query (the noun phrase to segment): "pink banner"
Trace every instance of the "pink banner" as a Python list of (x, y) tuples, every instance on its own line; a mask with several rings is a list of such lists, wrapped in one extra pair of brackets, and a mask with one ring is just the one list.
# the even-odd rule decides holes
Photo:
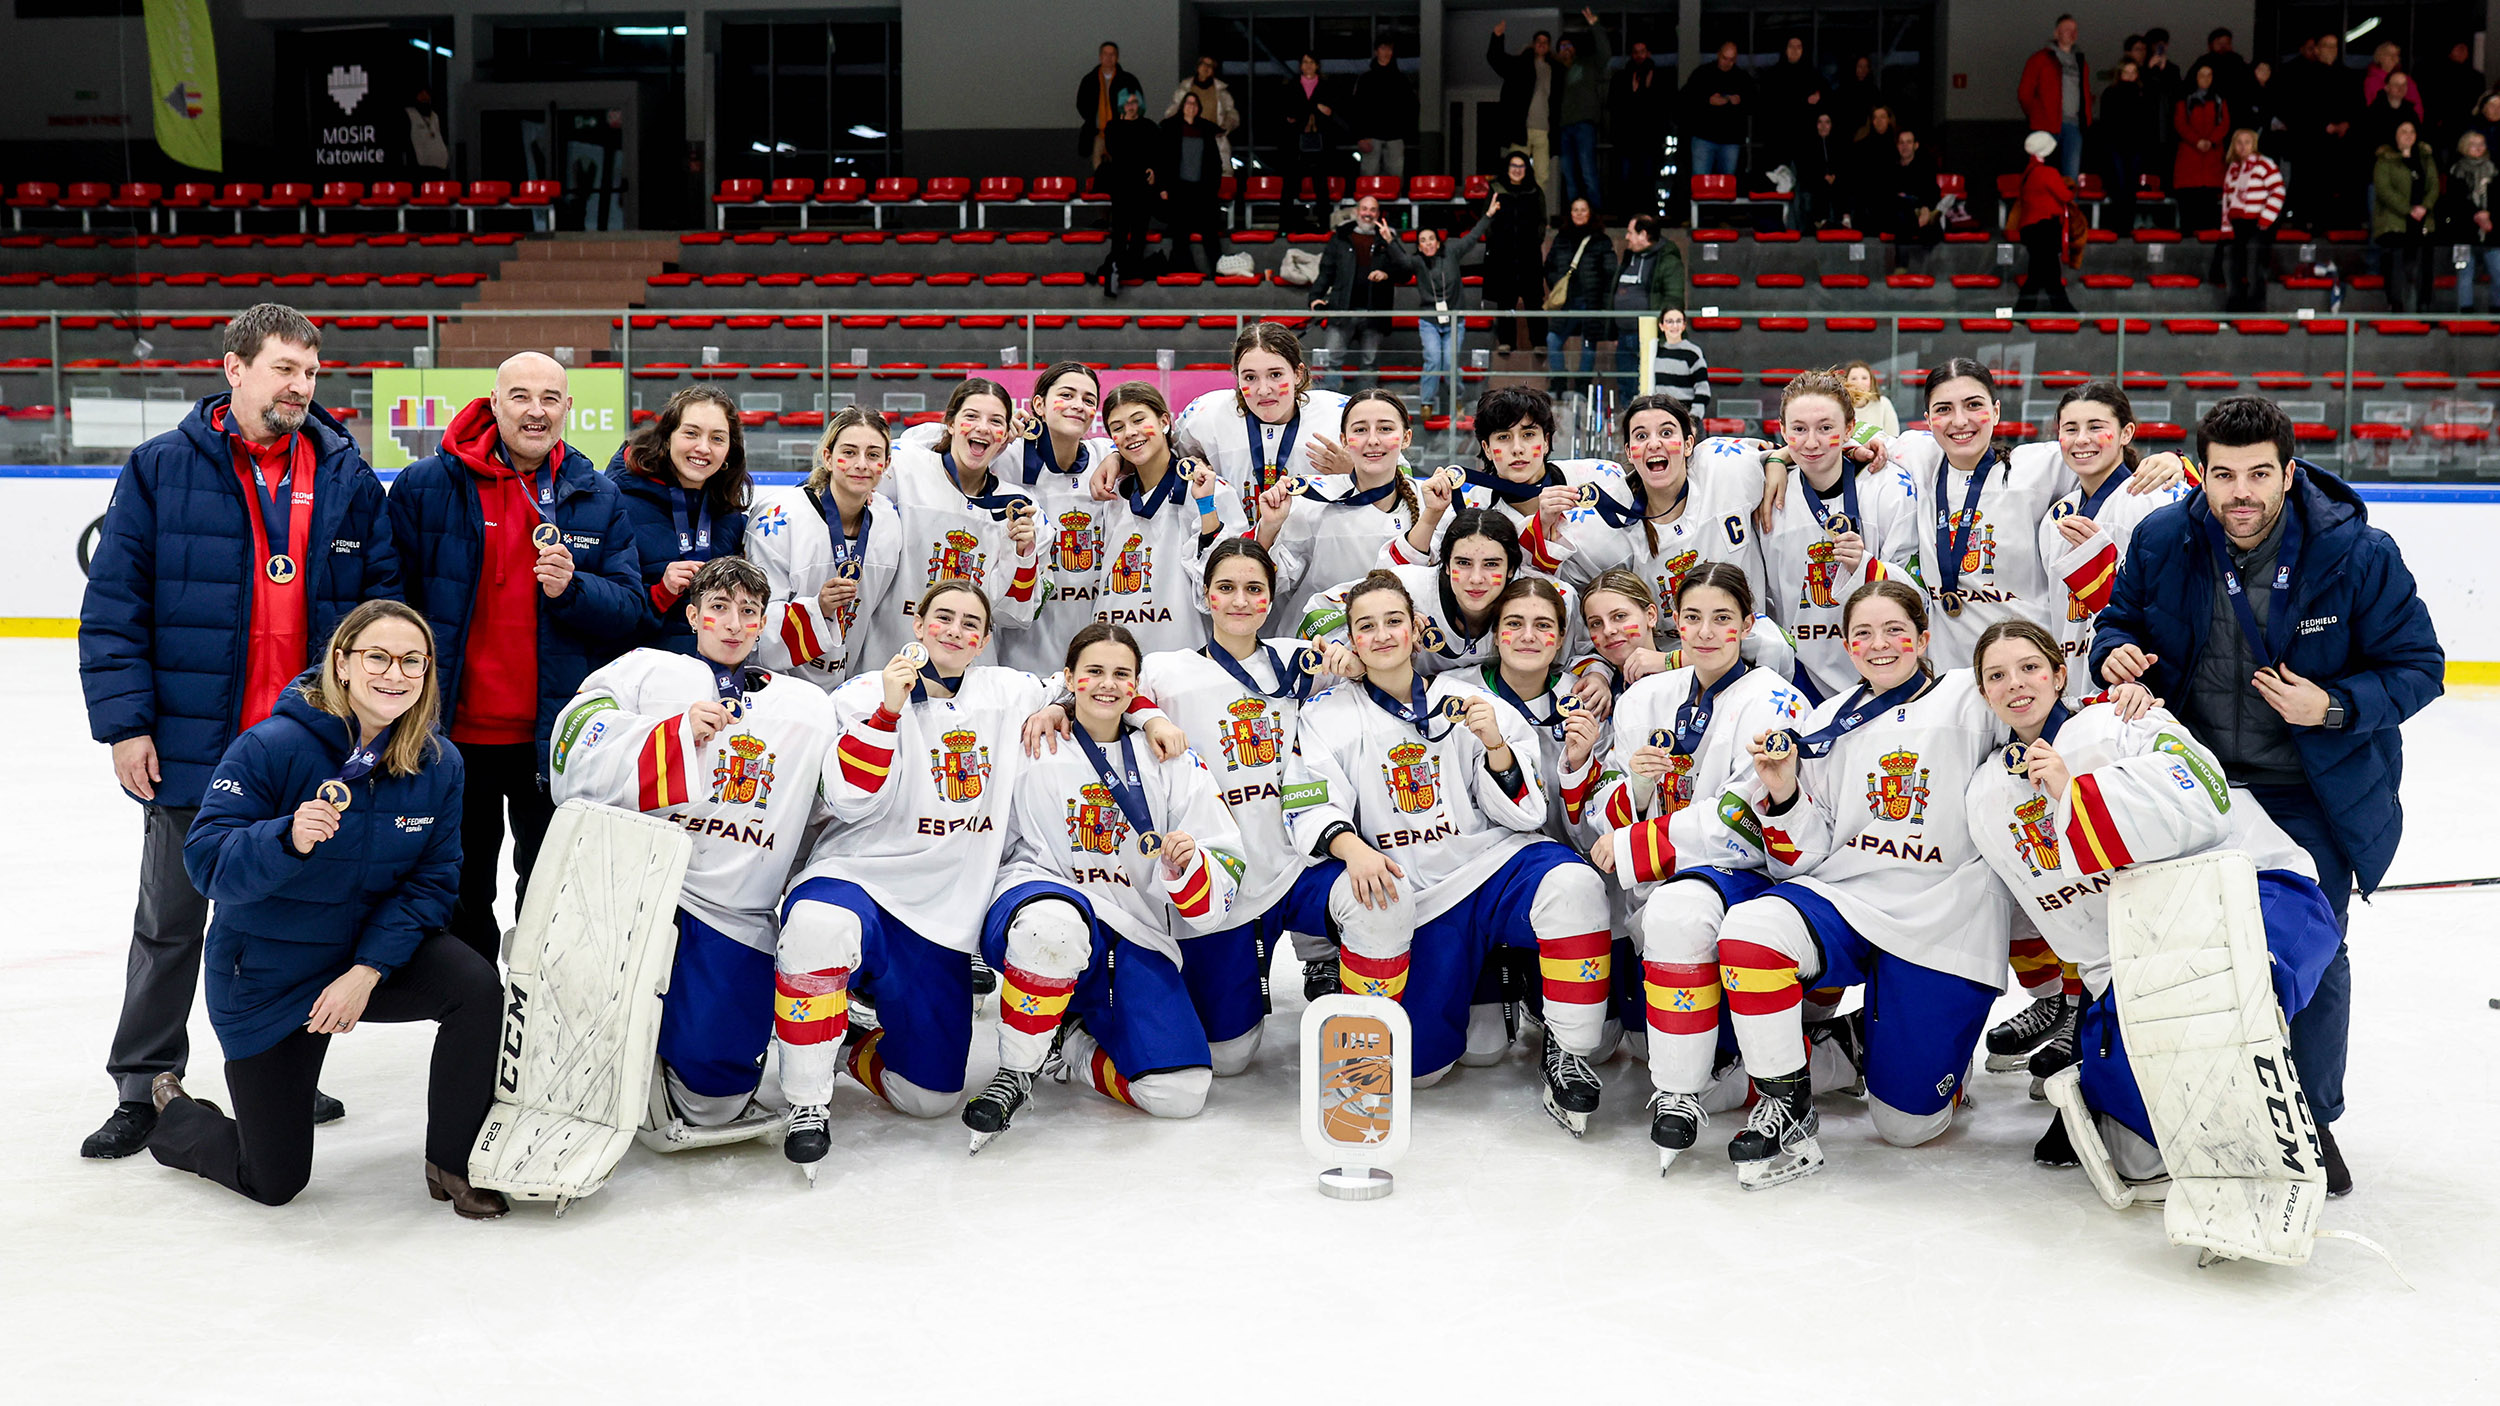
[[(1235, 383), (1231, 373), (1218, 371), (1111, 370), (1098, 373), (1105, 396), (1116, 386), (1133, 381), (1143, 381), (1157, 388), (1176, 417), (1195, 398), (1210, 391), (1232, 389)], [(1022, 404), (1028, 401), (1043, 368), (1009, 368), (985, 373), (1005, 386)], [(1099, 419), (1092, 433), (1101, 434)]]

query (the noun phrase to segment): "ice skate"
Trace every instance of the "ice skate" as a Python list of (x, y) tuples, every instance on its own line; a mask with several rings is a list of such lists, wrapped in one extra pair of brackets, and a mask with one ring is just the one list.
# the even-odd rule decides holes
[(821, 1104), (795, 1105), (790, 1109), (783, 1146), (784, 1155), (791, 1162), (799, 1166), (812, 1186), (816, 1179), (819, 1163), (829, 1152), (829, 1108)]
[(994, 1007), (999, 992), (999, 976), (977, 953), (971, 957), (971, 976), (975, 1013), (984, 1012)]
[(2031, 1076), (2030, 1096), (2033, 1101), (2046, 1101), (2045, 1080), (2051, 1075), (2077, 1062), (2077, 1006), (2066, 1006), (2063, 1020), (2053, 1031), (2049, 1039), (2035, 1050), (2026, 1063)]
[(1070, 1029), (1079, 1023), (1072, 1018), (1064, 1020), (1055, 1032), (1038, 1074), (1062, 1085), (1068, 1083), (1072, 1072), (1066, 1052)]
[(1991, 1072), (2013, 1072), (2027, 1068), (2030, 1054), (2051, 1038), (2066, 1015), (2067, 1001), (2063, 994), (2053, 994), (2035, 1000), (2011, 1017), (1989, 1029), (1985, 1035), (1986, 1069)]
[(1832, 1019), (1811, 1023), (1805, 1028), (1809, 1043), (1809, 1071), (1815, 1091), (1844, 1093), (1859, 1098), (1866, 1094), (1865, 1076), (1866, 1058), (1862, 1010)]
[(969, 1152), (975, 1156), (992, 1140), (1009, 1127), (1013, 1115), (1028, 1104), (1036, 1075), (1033, 1071), (1001, 1070), (965, 1108), (962, 1119), (972, 1133)]
[(1588, 1060), (1563, 1050), (1548, 1030), (1542, 1043), (1541, 1060), (1544, 1082), (1542, 1102), (1547, 1112), (1576, 1139), (1585, 1134), (1590, 1116), (1599, 1106), (1602, 1086)]
[(1665, 1176), (1679, 1155), (1696, 1145), (1699, 1129), (1709, 1120), (1697, 1094), (1654, 1092), (1649, 1102), (1651, 1116), (1650, 1137), (1659, 1150), (1661, 1176)]
[(1760, 1095), (1744, 1129), (1731, 1142), (1728, 1155), (1736, 1165), (1741, 1188), (1758, 1191), (1820, 1171), (1824, 1161), (1817, 1137), (1819, 1122), (1811, 1100), (1808, 1072), (1801, 1070), (1791, 1075), (1754, 1080)]
[(1304, 994), (1307, 1001), (1314, 1001), (1323, 996), (1341, 991), (1341, 973), (1339, 956), (1332, 955), (1328, 957), (1304, 961), (1302, 965)]
[(2031, 1155), (2035, 1163), (2045, 1167), (2064, 1169), (2080, 1166), (2081, 1161), (2069, 1135), (2064, 1114), (2060, 1112), (2035, 1144)]

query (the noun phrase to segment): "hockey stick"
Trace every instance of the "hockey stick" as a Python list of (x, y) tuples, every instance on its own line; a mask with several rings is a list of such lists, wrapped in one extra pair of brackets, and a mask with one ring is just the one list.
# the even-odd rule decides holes
[(2500, 876), (2381, 885), (2377, 892), (2428, 891), (2448, 890), (2500, 885)]

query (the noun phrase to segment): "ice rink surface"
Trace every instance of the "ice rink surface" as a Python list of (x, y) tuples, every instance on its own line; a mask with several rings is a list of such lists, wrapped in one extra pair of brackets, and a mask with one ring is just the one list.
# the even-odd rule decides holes
[[(0, 640), (0, 704), (15, 724), (0, 765), (0, 1050), (19, 1101), (0, 1158), (0, 1395), (9, 1401), (449, 1400), (512, 1383), (553, 1389), (567, 1400), (822, 1402), (1577, 1401), (1611, 1399), (1986, 1401), (2500, 1400), (2500, 1009), (2500, 888), (2384, 896), (2353, 911), (2356, 1011), (2343, 1147), (2360, 1187), (2323, 1221), (2384, 1244), (2413, 1286), (2360, 1247), (2325, 1239), (2305, 1269), (2240, 1263), (2204, 1270), (2162, 1238), (2159, 1211), (2108, 1212), (2078, 1173), (2036, 1168), (2027, 1151), (2050, 1117), (2019, 1075), (1983, 1075), (1954, 1131), (1916, 1151), (1883, 1146), (1854, 1100), (1823, 1099), (1825, 1171), (1786, 1188), (1740, 1193), (1722, 1151), (1742, 1120), (1723, 1115), (1664, 1181), (1646, 1137), (1646, 1072), (1618, 1057), (1591, 1134), (1576, 1144), (1540, 1111), (1531, 1051), (1424, 1092), (1394, 1196), (1364, 1205), (1323, 1200), (1292, 1120), (1298, 980), (1281, 983), (1263, 1054), (1192, 1122), (1160, 1124), (1081, 1089), (1045, 1084), (1012, 1131), (973, 1160), (960, 1123), (904, 1120), (845, 1081), (817, 1188), (763, 1144), (663, 1158), (636, 1148), (607, 1187), (557, 1221), (543, 1204), (469, 1224), (426, 1197), (420, 1175), (424, 1056), (432, 1027), (367, 1026), (333, 1043), (323, 1084), (351, 1113), (321, 1134), (312, 1185), (289, 1207), (271, 1210), (152, 1161), (82, 1162), (76, 1147), (112, 1107), (102, 1065), (118, 1005), (140, 826), (82, 718), (70, 641)], [(2391, 882), (2500, 873), (2489, 797), (2500, 778), (2500, 691), (2444, 698), (2408, 727), (2407, 839)], [(193, 1019), (193, 1092), (223, 1093), (205, 1011)]]

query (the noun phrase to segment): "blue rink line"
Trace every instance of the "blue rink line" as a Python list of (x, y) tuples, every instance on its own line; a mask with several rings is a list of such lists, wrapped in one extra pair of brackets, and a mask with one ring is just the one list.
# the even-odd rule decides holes
[[(2359, 483), (2350, 486), (2367, 502), (2500, 503), (2500, 485)], [(111, 479), (119, 476), (120, 466), (96, 465), (0, 465), (0, 479)], [(803, 483), (807, 475), (798, 471), (760, 470), (751, 472), (752, 481), (762, 486), (785, 486)], [(375, 470), (385, 484), (394, 479), (398, 469)]]

